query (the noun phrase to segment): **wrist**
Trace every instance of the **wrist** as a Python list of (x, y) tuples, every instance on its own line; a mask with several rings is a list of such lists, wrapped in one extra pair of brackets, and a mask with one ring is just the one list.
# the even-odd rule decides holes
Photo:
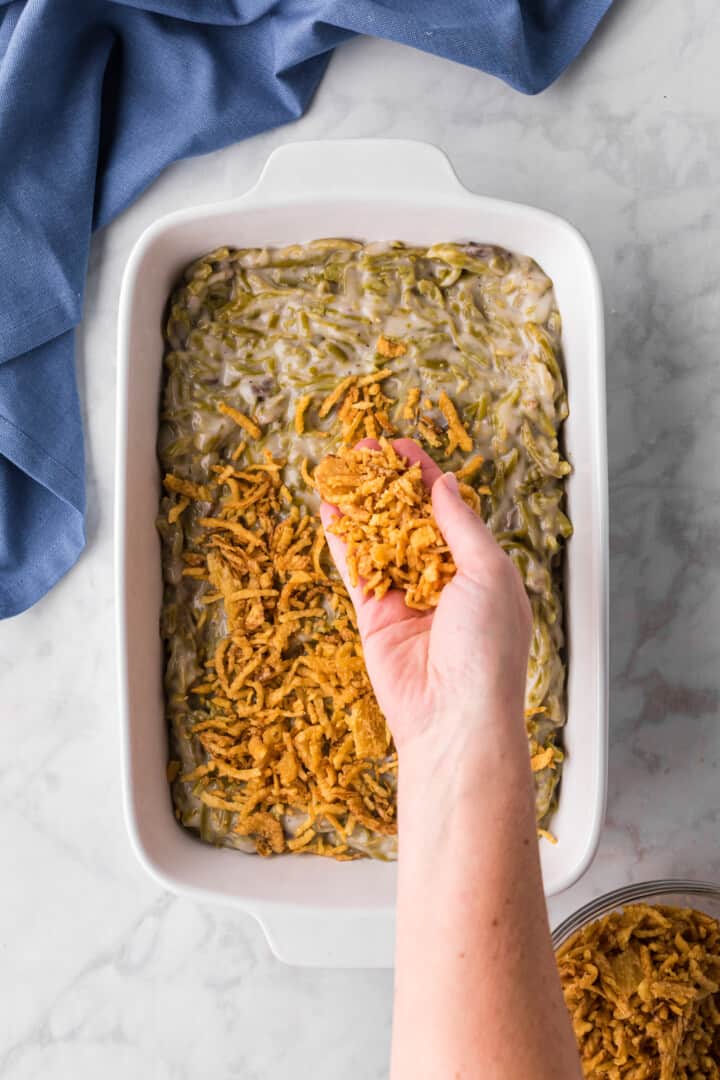
[(528, 851), (535, 851), (535, 798), (527, 741), (524, 731), (505, 737), (500, 729), (493, 738), (462, 740), (451, 736), (445, 742), (435, 737), (431, 741), (413, 740), (400, 755), (398, 799), (398, 827), (400, 858), (404, 873), (426, 872), (430, 866), (437, 872), (456, 873), (453, 868), (466, 867), (479, 860), (487, 868), (494, 866), (502, 850), (518, 852), (522, 843)]
[(495, 761), (499, 758), (505, 759), (508, 753), (523, 748), (523, 762), (527, 756), (527, 738), (523, 700), (518, 694), (493, 696), (466, 702), (459, 698), (452, 707), (446, 706), (431, 711), (424, 724), (396, 744), (402, 768), (410, 768), (415, 772), (430, 771), (436, 774), (444, 764), (454, 770), (461, 761)]
[(431, 811), (436, 800), (482, 799), (490, 787), (499, 786), (507, 791), (531, 789), (531, 779), (528, 745), (522, 706), (517, 706), (510, 710), (504, 708), (485, 712), (481, 721), (477, 716), (439, 715), (433, 718), (423, 731), (407, 739), (398, 747), (399, 763), (399, 803), (426, 804)]

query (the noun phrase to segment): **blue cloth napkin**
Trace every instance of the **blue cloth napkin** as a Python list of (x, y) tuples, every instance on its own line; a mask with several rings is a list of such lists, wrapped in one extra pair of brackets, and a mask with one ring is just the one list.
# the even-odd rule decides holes
[[(80, 321), (90, 233), (116, 216), (173, 160), (201, 154), (295, 119), (303, 113), (322, 77), (333, 48), (357, 33), (388, 38), (491, 72), (524, 93), (537, 93), (550, 84), (585, 45), (612, 0), (15, 0), (0, 0), (0, 618), (18, 613), (37, 601), (74, 564), (84, 545), (85, 498), (83, 436), (74, 365), (74, 328)], [(90, 356), (86, 362), (103, 364), (104, 356)]]

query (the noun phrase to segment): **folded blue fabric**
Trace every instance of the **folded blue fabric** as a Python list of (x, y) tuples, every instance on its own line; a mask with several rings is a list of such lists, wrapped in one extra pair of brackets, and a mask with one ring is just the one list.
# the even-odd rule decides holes
[(75, 562), (84, 545), (84, 466), (82, 426), (74, 372), (73, 331), (80, 319), (91, 229), (111, 221), (173, 160), (204, 153), (301, 116), (324, 73), (332, 49), (355, 34), (385, 37), (491, 72), (524, 93), (536, 93), (551, 83), (584, 46), (612, 0), (157, 0), (0, 0), (0, 618), (16, 614), (38, 600)]

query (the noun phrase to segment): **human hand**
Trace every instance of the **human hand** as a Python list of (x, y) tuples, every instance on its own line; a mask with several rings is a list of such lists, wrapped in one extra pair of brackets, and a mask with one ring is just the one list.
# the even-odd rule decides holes
[[(445, 474), (412, 439), (399, 439), (392, 444), (400, 455), (421, 465), (423, 480), (432, 493), (433, 515), (453, 555), (458, 572), (443, 590), (436, 609), (422, 612), (407, 608), (402, 592), (393, 589), (380, 600), (364, 594), (361, 584), (353, 587), (349, 581), (343, 540), (327, 530), (337, 508), (323, 502), (321, 512), (329, 548), (355, 607), (368, 674), (401, 756), (407, 744), (442, 728), (443, 738), (456, 734), (464, 738), (488, 733), (488, 725), (499, 715), (516, 715), (521, 724), (532, 619), (530, 606), (520, 575), (480, 518), (462, 501), (454, 475)], [(375, 440), (363, 440), (359, 445), (380, 449)]]

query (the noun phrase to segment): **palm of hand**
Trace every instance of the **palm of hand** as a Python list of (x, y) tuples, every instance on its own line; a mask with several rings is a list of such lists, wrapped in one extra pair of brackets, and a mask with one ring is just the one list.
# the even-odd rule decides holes
[(486, 649), (481, 607), (488, 604), (478, 604), (478, 585), (459, 573), (444, 589), (439, 605), (434, 611), (416, 612), (406, 607), (401, 593), (390, 593), (380, 602), (372, 600), (363, 604), (360, 620), (366, 666), (379, 702), (399, 746), (412, 737), (422, 734), (435, 717), (453, 711), (460, 715), (480, 709), (486, 695), (487, 679), (478, 677), (479, 672), (489, 673), (493, 667), (491, 650)]

